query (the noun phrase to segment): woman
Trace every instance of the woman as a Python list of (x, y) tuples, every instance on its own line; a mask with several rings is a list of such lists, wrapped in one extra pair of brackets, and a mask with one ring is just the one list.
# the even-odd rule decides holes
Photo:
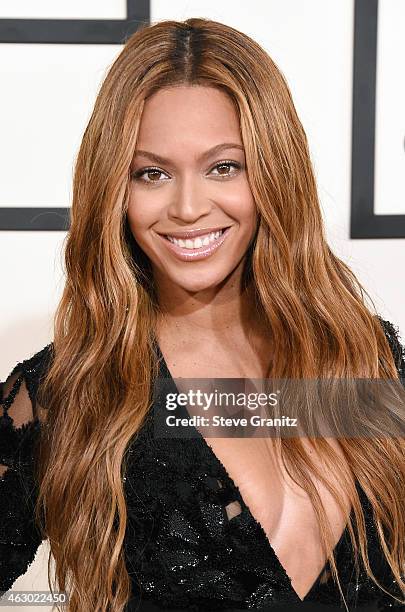
[[(404, 438), (387, 435), (378, 422), (372, 424), (374, 435), (331, 439), (314, 438), (312, 447), (301, 438), (241, 439), (192, 437), (171, 439), (154, 436), (151, 415), (163, 409), (155, 383), (162, 376), (175, 391), (174, 378), (397, 378), (405, 375), (405, 357), (396, 329), (365, 304), (362, 285), (326, 244), (317, 193), (306, 137), (282, 74), (260, 46), (241, 32), (216, 22), (195, 18), (183, 22), (165, 21), (141, 29), (130, 38), (103, 83), (81, 145), (75, 170), (71, 225), (66, 244), (66, 286), (55, 317), (54, 342), (33, 357), (17, 365), (4, 384), (0, 462), (5, 472), (0, 485), (2, 507), (0, 589), (7, 590), (32, 560), (42, 539), (48, 538), (56, 566), (58, 589), (69, 593), (69, 611), (190, 609), (194, 610), (288, 609), (329, 604), (327, 609), (404, 609)], [(405, 416), (388, 407), (384, 418), (393, 426)]]

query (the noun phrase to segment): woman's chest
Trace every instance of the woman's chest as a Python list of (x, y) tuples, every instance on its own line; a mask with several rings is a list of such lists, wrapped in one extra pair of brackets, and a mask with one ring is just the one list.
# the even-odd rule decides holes
[[(326, 559), (319, 546), (319, 534), (312, 506), (299, 487), (283, 481), (283, 474), (265, 439), (230, 439), (212, 438), (205, 440), (200, 436), (193, 439), (154, 439), (151, 432), (147, 444), (141, 444), (134, 458), (135, 471), (129, 474), (130, 493), (129, 504), (129, 516), (138, 517), (139, 522), (135, 530), (141, 537), (142, 548), (154, 550), (150, 559), (153, 565), (144, 565), (147, 571), (157, 572), (162, 580), (169, 564), (173, 571), (172, 580), (188, 580), (189, 572), (194, 568), (196, 577), (201, 572), (222, 575), (218, 587), (222, 589), (231, 576), (238, 590), (247, 581), (246, 589), (250, 589), (255, 580), (271, 585), (271, 576), (276, 577), (281, 592), (285, 590), (293, 600), (298, 595), (302, 598), (308, 593), (325, 564)], [(346, 523), (321, 492), (330, 520), (334, 526), (335, 544), (339, 539)]]
[[(256, 521), (260, 524), (270, 544), (291, 580), (295, 590), (300, 596), (304, 597), (325, 565), (327, 556), (322, 548), (317, 516), (313, 505), (307, 492), (291, 478), (274, 448), (271, 438), (244, 439), (240, 438), (209, 438), (207, 442), (239, 490), (241, 497)], [(329, 490), (321, 480), (313, 479), (332, 531), (333, 547), (337, 544), (345, 528), (350, 510), (350, 504), (336, 477), (330, 471), (327, 476), (329, 482), (336, 487), (346, 508), (343, 513)], [(240, 504), (231, 503), (225, 509), (230, 519), (241, 511)]]
[[(141, 583), (145, 598), (152, 597), (165, 605), (183, 603), (187, 606), (209, 604), (208, 609), (258, 608), (279, 603), (297, 603), (311, 589), (310, 599), (319, 595), (317, 566), (307, 561), (311, 554), (307, 541), (317, 541), (311, 531), (312, 517), (305, 519), (302, 505), (298, 514), (296, 500), (275, 493), (278, 482), (266, 477), (266, 470), (257, 470), (259, 457), (252, 448), (241, 456), (241, 447), (233, 447), (233, 453), (224, 456), (219, 445), (213, 450), (212, 439), (206, 441), (200, 436), (189, 439), (173, 439), (155, 438), (152, 419), (132, 445), (126, 477), (128, 523), (125, 545), (126, 560)], [(353, 568), (346, 537), (339, 548), (338, 566), (344, 584), (351, 582)], [(340, 597), (330, 579), (324, 586), (326, 598)], [(159, 412), (165, 408), (158, 397), (153, 406)], [(239, 490), (231, 476), (234, 470), (239, 476)], [(286, 517), (285, 532), (279, 518), (283, 513)], [(283, 556), (282, 545), (285, 541), (288, 552)], [(219, 457), (227, 464), (226, 470)], [(282, 539), (277, 543), (278, 532)]]
[[(212, 452), (213, 460), (217, 461), (233, 486), (240, 492), (241, 500), (230, 499), (224, 507), (229, 522), (241, 514), (243, 505), (259, 525), (282, 566), (290, 578), (295, 589), (302, 597), (306, 594), (325, 565), (327, 556), (323, 548), (316, 511), (308, 494), (302, 486), (291, 477), (272, 438), (216, 437), (211, 433), (205, 441)], [(311, 476), (332, 531), (333, 547), (337, 544), (345, 528), (350, 510), (350, 504), (337, 476), (330, 467), (326, 472), (319, 457), (314, 456), (314, 450), (310, 448), (311, 458), (327, 479), (339, 492), (339, 497), (345, 507), (343, 511), (323, 481)], [(223, 378), (244, 377), (235, 359), (233, 364), (226, 362), (221, 370), (222, 376), (217, 370), (218, 362), (200, 362), (198, 368), (189, 360), (175, 360), (170, 357), (170, 372), (176, 380), (177, 388), (181, 387), (183, 378), (201, 378)], [(256, 363), (253, 369), (245, 368), (250, 378), (261, 378), (260, 365)], [(344, 460), (336, 441), (330, 440), (331, 444)], [(198, 427), (203, 438), (205, 428)], [(219, 478), (219, 487), (224, 485)], [(308, 445), (302, 440), (304, 447)]]

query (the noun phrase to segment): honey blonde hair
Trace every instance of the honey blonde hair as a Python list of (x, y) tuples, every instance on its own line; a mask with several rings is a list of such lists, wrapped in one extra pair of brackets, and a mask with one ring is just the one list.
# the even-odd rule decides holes
[[(132, 590), (123, 552), (127, 513), (122, 481), (129, 445), (151, 407), (151, 390), (158, 366), (153, 346), (157, 313), (156, 292), (148, 263), (131, 244), (126, 217), (130, 184), (129, 171), (137, 140), (145, 100), (165, 86), (200, 85), (217, 88), (228, 95), (238, 113), (249, 182), (260, 218), (251, 256), (247, 259), (248, 271), (273, 340), (270, 376), (283, 378), (340, 377), (398, 378), (398, 372), (382, 328), (365, 299), (366, 293), (349, 268), (333, 254), (326, 242), (317, 190), (306, 135), (298, 117), (286, 80), (268, 54), (254, 40), (229, 26), (206, 19), (194, 18), (181, 21), (168, 20), (141, 27), (127, 42), (103, 81), (81, 144), (75, 166), (71, 220), (65, 251), (66, 284), (54, 320), (53, 360), (40, 391), (46, 411), (38, 474), (40, 484), (37, 513), (51, 545), (59, 588), (70, 593), (69, 612), (122, 611)], [(340, 456), (324, 439), (314, 439), (313, 445), (345, 485), (355, 512), (359, 541), (349, 526), (354, 549), (359, 549), (368, 573), (372, 574), (367, 558), (365, 528), (361, 506), (351, 477), (357, 478), (371, 502), (384, 554), (402, 591), (405, 550), (404, 471), (404, 439), (374, 435), (362, 438), (343, 438), (338, 442), (351, 470), (347, 474)], [(330, 550), (331, 536), (323, 507), (312, 480), (315, 470), (300, 438), (280, 440), (284, 463), (309, 494), (320, 523), (324, 545)], [(328, 486), (325, 475), (316, 475)], [(332, 492), (341, 506), (337, 491)]]

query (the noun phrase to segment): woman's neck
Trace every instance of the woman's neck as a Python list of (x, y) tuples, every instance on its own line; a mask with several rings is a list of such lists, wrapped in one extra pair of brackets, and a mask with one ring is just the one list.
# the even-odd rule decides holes
[(169, 292), (161, 292), (159, 296), (160, 312), (158, 316), (158, 334), (168, 332), (179, 333), (184, 337), (188, 337), (196, 339), (211, 337), (220, 341), (221, 337), (242, 339), (254, 333), (258, 326), (259, 321), (253, 284), (242, 291), (236, 286), (229, 286), (195, 294), (191, 294), (184, 291), (173, 289)]
[(169, 369), (174, 377), (185, 378), (201, 377), (206, 378), (219, 377), (232, 378), (260, 378), (267, 377), (272, 353), (272, 341), (269, 327), (265, 325), (265, 318), (258, 313), (252, 287), (244, 292), (227, 300), (222, 295), (220, 300), (205, 302), (192, 297), (179, 304), (175, 303), (173, 308), (161, 314), (157, 321), (157, 338)]

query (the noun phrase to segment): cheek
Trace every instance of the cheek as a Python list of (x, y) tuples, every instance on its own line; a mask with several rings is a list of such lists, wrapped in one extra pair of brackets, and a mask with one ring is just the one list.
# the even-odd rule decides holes
[(131, 195), (129, 201), (127, 215), (129, 226), (134, 236), (137, 240), (141, 240), (143, 234), (156, 220), (156, 214), (155, 214), (152, 206), (148, 206), (148, 202), (143, 198)]
[(140, 228), (140, 222), (138, 218), (137, 212), (134, 206), (129, 203), (127, 214), (128, 224), (132, 233), (136, 240), (138, 238), (137, 233), (138, 235), (138, 228)]
[(256, 228), (258, 218), (258, 214), (256, 206), (251, 194), (250, 191), (240, 195), (232, 204), (228, 209), (228, 214), (237, 221), (241, 228), (247, 232), (249, 232)]
[(258, 219), (258, 211), (253, 197), (250, 189), (248, 189), (245, 200), (245, 204), (242, 208), (242, 213), (246, 223), (251, 225), (251, 227), (255, 229), (257, 225)]

